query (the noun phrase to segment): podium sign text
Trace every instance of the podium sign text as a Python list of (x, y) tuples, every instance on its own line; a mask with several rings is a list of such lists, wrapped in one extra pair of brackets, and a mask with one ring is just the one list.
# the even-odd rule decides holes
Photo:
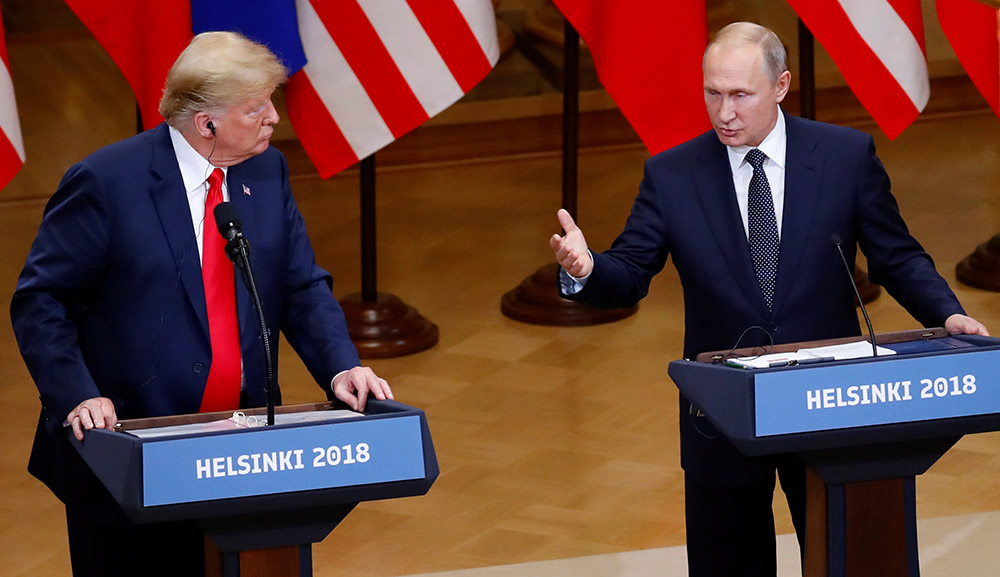
[(949, 354), (921, 357), (887, 357), (877, 362), (781, 369), (757, 373), (754, 378), (755, 432), (758, 437), (987, 414), (1000, 413), (1000, 350), (990, 350), (957, 355)]
[(425, 477), (420, 418), (416, 415), (395, 418), (326, 423), (308, 426), (250, 429), (233, 433), (187, 438), (166, 438), (143, 444), (143, 506), (153, 506), (418, 479)]

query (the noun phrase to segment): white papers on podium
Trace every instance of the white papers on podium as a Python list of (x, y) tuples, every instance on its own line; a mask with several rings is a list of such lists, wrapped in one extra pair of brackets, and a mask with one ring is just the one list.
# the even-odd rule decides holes
[[(869, 357), (873, 356), (871, 341), (862, 340), (856, 342), (819, 347), (805, 348), (793, 352), (773, 353), (756, 356), (726, 359), (726, 364), (742, 368), (764, 368), (784, 366), (792, 366), (827, 361), (852, 359)], [(885, 356), (897, 354), (893, 350), (883, 347), (877, 347), (877, 356)]]

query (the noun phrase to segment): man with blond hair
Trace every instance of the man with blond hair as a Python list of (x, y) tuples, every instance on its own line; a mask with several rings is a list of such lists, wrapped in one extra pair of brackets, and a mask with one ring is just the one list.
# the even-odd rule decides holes
[[(840, 236), (849, 263), (854, 261), (858, 245), (866, 255), (870, 276), (925, 326), (943, 326), (953, 333), (988, 334), (984, 325), (968, 317), (925, 251), (906, 229), (871, 137), (861, 132), (789, 116), (779, 106), (791, 86), (784, 48), (774, 32), (753, 23), (734, 23), (721, 30), (707, 48), (703, 59), (704, 97), (713, 130), (648, 160), (640, 190), (624, 229), (607, 252), (591, 254), (582, 233), (565, 210), (557, 214), (565, 234), (549, 239), (561, 267), (563, 293), (569, 298), (601, 306), (627, 307), (646, 295), (651, 280), (671, 257), (684, 289), (685, 359), (705, 351), (861, 335), (853, 290), (831, 237)], [(776, 472), (786, 495), (800, 545), (805, 541), (805, 472), (795, 455), (749, 458), (741, 454), (682, 394), (680, 400), (681, 463), (685, 473), (686, 524), (689, 574), (696, 577), (772, 577), (776, 574), (775, 535), (772, 504)]]
[(340, 308), (333, 296), (331, 275), (317, 266), (303, 220), (290, 189), (288, 167), (282, 155), (268, 144), (278, 117), (270, 96), (286, 77), (286, 69), (267, 48), (232, 32), (208, 32), (195, 37), (170, 70), (160, 108), (167, 123), (96, 152), (68, 170), (47, 206), (12, 299), (11, 317), (21, 353), (38, 389), (42, 408), (28, 469), (65, 502), (73, 571), (77, 575), (201, 574), (204, 570), (203, 535), (196, 522), (133, 526), (69, 444), (67, 429), (80, 440), (92, 427), (112, 429), (118, 420), (264, 406), (267, 380), (259, 325), (246, 288), (237, 282), (214, 222), (212, 205), (229, 200), (241, 216), (244, 234), (252, 245), (250, 257), (272, 342), (271, 360), (277, 368), (277, 332), (282, 331), (326, 394), (362, 411), (369, 393), (380, 399), (393, 398), (389, 385), (360, 363)]

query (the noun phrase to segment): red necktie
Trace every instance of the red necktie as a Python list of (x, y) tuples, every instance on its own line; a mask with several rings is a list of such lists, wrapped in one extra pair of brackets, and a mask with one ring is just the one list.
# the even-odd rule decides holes
[(203, 229), (203, 250), (202, 267), (211, 342), (212, 358), (209, 374), (199, 412), (234, 410), (239, 408), (241, 372), (239, 332), (236, 312), (234, 267), (225, 254), (225, 240), (217, 231), (213, 209), (223, 201), (222, 189), (223, 171), (217, 167), (208, 178), (209, 190), (206, 201)]

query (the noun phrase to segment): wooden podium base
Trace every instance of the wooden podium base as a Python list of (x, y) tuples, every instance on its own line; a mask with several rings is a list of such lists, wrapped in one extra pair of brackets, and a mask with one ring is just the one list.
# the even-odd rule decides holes
[(977, 288), (992, 291), (1000, 291), (1000, 234), (997, 234), (987, 241), (979, 245), (974, 252), (961, 261), (956, 267), (956, 275), (958, 280), (964, 284)]
[(601, 309), (577, 303), (563, 298), (559, 295), (558, 284), (559, 264), (551, 263), (540, 268), (517, 287), (504, 295), (501, 301), (501, 310), (504, 315), (515, 320), (532, 324), (555, 326), (585, 326), (613, 322), (634, 314), (638, 310), (638, 305), (629, 308)]
[(803, 573), (804, 577), (909, 577), (919, 574), (916, 546), (915, 503), (914, 477), (827, 485), (812, 469), (807, 469), (807, 501), (806, 555)]
[(422, 316), (414, 309), (392, 294), (379, 292), (375, 301), (364, 301), (360, 293), (353, 293), (338, 301), (344, 311), (350, 336), (356, 347), (361, 358), (390, 358), (416, 353), (433, 347), (439, 340), (439, 328)]
[(258, 515), (237, 516), (200, 520), (205, 533), (205, 577), (313, 577), (312, 544), (320, 542), (354, 509), (355, 503), (337, 506), (291, 511), (264, 512)]
[(240, 577), (308, 577), (312, 575), (311, 551), (310, 545), (280, 547), (236, 552), (237, 553), (222, 553), (210, 538), (206, 537), (206, 577), (227, 577), (234, 574)]

